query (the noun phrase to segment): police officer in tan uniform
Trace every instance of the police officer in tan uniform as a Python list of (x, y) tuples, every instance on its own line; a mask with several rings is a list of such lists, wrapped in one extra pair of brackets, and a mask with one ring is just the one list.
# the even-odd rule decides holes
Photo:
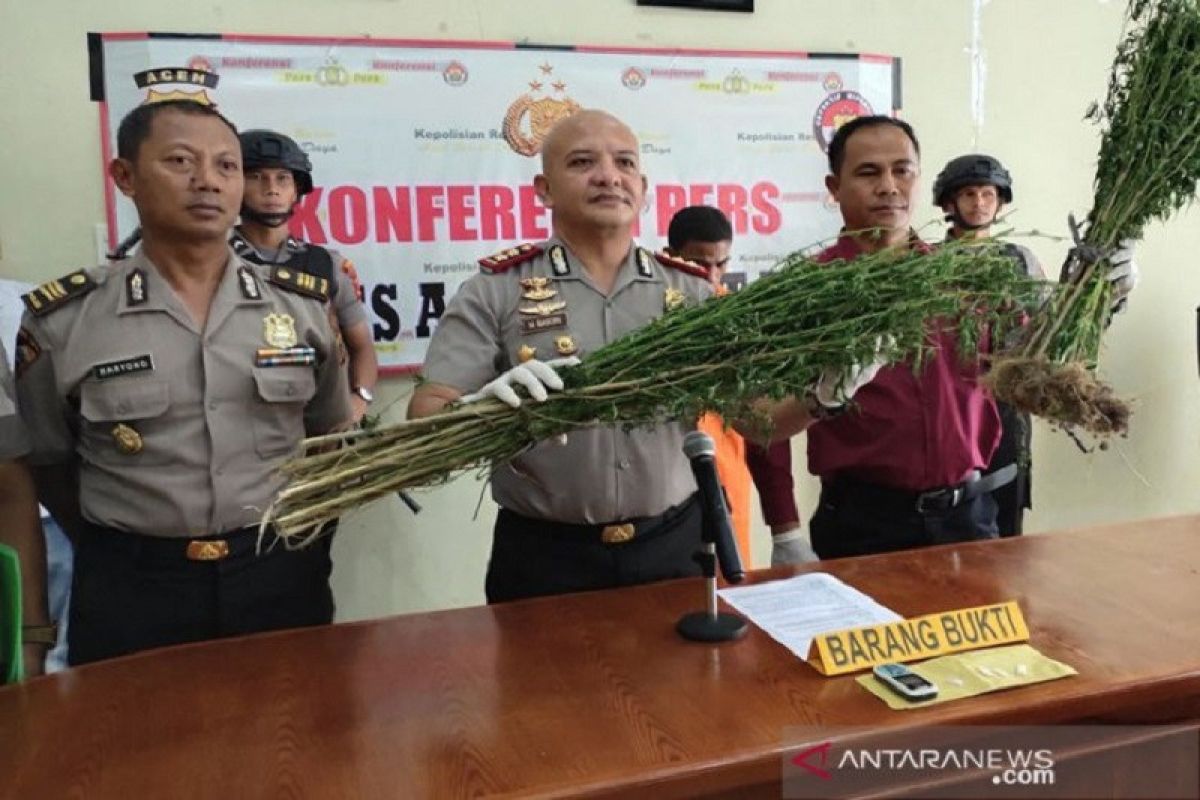
[(22, 574), (22, 591), (23, 659), (25, 676), (42, 675), (47, 651), (57, 638), (55, 627), (49, 617), (46, 587), (46, 562), (45, 543), (38, 511), (34, 484), (26, 465), (20, 460), (29, 453), (29, 441), (15, 406), (15, 392), (4, 343), (0, 340), (0, 522), (0, 542), (13, 548), (19, 557)]
[[(431, 341), (423, 372), (426, 381), (417, 388), (408, 413), (413, 418), (433, 413), (448, 403), (492, 395), (511, 403), (521, 402), (512, 385), (523, 385), (532, 397), (545, 399), (545, 388), (562, 388), (553, 366), (594, 351), (661, 316), (668, 307), (705, 300), (713, 292), (703, 268), (638, 247), (631, 230), (644, 202), (646, 183), (640, 169), (638, 140), (625, 124), (605, 112), (587, 110), (560, 122), (546, 138), (542, 152), (543, 173), (534, 180), (540, 199), (551, 210), (554, 238), (542, 243), (521, 245), (481, 261), (482, 273), (464, 283), (448, 306)], [(625, 585), (698, 574), (693, 555), (700, 545), (701, 519), (695, 483), (681, 449), (686, 425), (673, 422), (627, 431), (618, 426), (600, 426), (570, 433), (564, 444), (549, 440), (507, 463), (496, 465), (492, 475), (492, 495), (500, 506), (486, 584), (488, 602)]]
[(347, 423), (351, 414), (343, 351), (327, 310), (329, 282), (283, 267), (254, 265), (239, 259), (226, 242), (243, 193), (240, 149), (235, 128), (210, 107), (179, 101), (138, 107), (122, 121), (111, 171), (115, 184), (136, 204), (145, 237), (136, 256), (118, 265), (75, 272), (27, 294), (17, 381), (21, 412), (29, 427), (40, 496), (76, 541), (76, 562), (69, 635), (69, 660), (77, 664), (167, 644), (332, 621), (328, 542), (294, 552), (278, 546), (257, 554), (258, 520), (284, 482), (277, 468), (305, 435), (325, 433)]

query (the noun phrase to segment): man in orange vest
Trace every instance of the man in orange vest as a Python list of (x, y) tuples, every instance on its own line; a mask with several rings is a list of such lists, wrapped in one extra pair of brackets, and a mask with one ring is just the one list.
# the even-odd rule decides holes
[[(699, 420), (698, 427), (712, 437), (717, 445), (716, 459), (719, 474), (728, 494), (735, 533), (743, 560), (748, 565), (751, 561), (750, 536), (750, 485), (752, 480), (759, 494), (764, 520), (771, 530), (773, 541), (772, 564), (815, 559), (800, 533), (799, 515), (793, 492), (790, 440), (779, 441), (763, 447), (748, 442), (726, 425), (718, 415), (709, 414)], [(668, 228), (669, 253), (707, 268), (716, 293), (722, 295), (731, 291), (723, 281), (729, 263), (733, 232), (729, 220), (719, 209), (708, 206), (690, 206), (676, 213)], [(777, 550), (797, 547), (805, 551), (790, 558), (777, 560)]]

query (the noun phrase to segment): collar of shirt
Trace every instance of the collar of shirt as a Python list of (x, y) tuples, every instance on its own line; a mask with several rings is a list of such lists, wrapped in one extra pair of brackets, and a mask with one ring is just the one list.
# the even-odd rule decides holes
[[(247, 252), (252, 252), (264, 261), (271, 263), (281, 263), (287, 261), (290, 256), (305, 249), (305, 243), (289, 235), (279, 249), (271, 250), (260, 248), (253, 244), (238, 227), (234, 227), (230, 240), (231, 246), (239, 255), (243, 255)], [(287, 258), (282, 257), (286, 254)]]
[[(609, 297), (614, 296), (631, 283), (663, 283), (659, 266), (652, 252), (638, 245), (636, 241), (630, 239), (630, 248), (619, 270)], [(574, 255), (567, 244), (559, 239), (553, 238), (540, 245), (547, 254), (556, 246), (562, 247), (569, 267), (569, 272), (565, 275), (552, 274), (556, 281), (581, 281), (596, 289), (587, 273), (582, 261)]]
[[(196, 331), (195, 322), (182, 300), (152, 262), (140, 250), (127, 261), (113, 268), (108, 280), (120, 282), (121, 290), (117, 311), (118, 315), (148, 312), (166, 312), (186, 327)], [(223, 273), (211, 304), (207, 326), (210, 330), (223, 319), (229, 309), (235, 306), (264, 304), (263, 283), (252, 267), (241, 260), (233, 250), (229, 247)], [(257, 289), (258, 297), (248, 297), (242, 288), (241, 270), (247, 270)], [(141, 280), (140, 290), (135, 290), (134, 282)], [(139, 302), (137, 295), (139, 291), (142, 298)]]
[[(817, 261), (850, 260), (857, 258), (866, 252), (858, 238), (851, 235), (843, 228), (836, 243), (823, 251), (817, 256)], [(906, 245), (907, 249), (924, 254), (932, 252), (932, 246), (920, 239), (916, 232), (910, 229)]]

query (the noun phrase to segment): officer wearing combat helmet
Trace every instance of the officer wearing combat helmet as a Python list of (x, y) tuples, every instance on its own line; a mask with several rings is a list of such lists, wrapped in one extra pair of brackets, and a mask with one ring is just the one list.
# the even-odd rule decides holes
[(371, 332), (353, 264), (337, 252), (299, 240), (289, 233), (287, 226), (298, 202), (313, 190), (312, 165), (308, 156), (292, 138), (275, 131), (256, 129), (240, 133), (245, 183), (240, 222), (231, 238), (232, 247), (245, 260), (268, 265), (283, 264), (329, 281), (331, 299), (338, 327), (346, 345), (355, 422), (360, 421), (373, 400), (378, 368)]
[[(1013, 201), (1012, 179), (1008, 170), (995, 158), (985, 154), (969, 154), (952, 159), (937, 176), (933, 189), (934, 204), (943, 210), (950, 225), (946, 240), (981, 240), (991, 236), (991, 229), (1002, 209)], [(1024, 510), (1031, 507), (1031, 466), (1032, 423), (1028, 414), (1022, 414), (999, 400), (997, 405), (1002, 427), (1000, 443), (983, 474), (990, 475), (1011, 465), (1017, 466), (1015, 477), (991, 492), (997, 506), (997, 525), (1002, 536), (1014, 536), (1022, 534)], [(1036, 257), (1027, 247), (1005, 241), (1001, 246), (1020, 273), (1032, 278), (1044, 278), (1042, 267)]]
[[(997, 158), (986, 154), (966, 154), (950, 160), (935, 179), (932, 202), (944, 212), (949, 224), (946, 240), (983, 241), (992, 235), (992, 229), (999, 215), (1014, 199), (1012, 175)], [(984, 476), (993, 476), (1014, 465), (1016, 469), (1015, 477), (991, 491), (997, 506), (997, 524), (1001, 537), (1022, 535), (1024, 510), (1032, 507), (1032, 422), (1029, 414), (1022, 414), (1004, 403), (997, 402), (1002, 428), (1000, 442), (985, 471)], [(1126, 298), (1136, 284), (1137, 270), (1133, 257), (1133, 242), (1125, 242), (1109, 259), (1108, 279), (1114, 284), (1114, 313), (1124, 308)], [(1022, 275), (1037, 279), (1044, 279), (1044, 272), (1036, 256), (1026, 247), (1010, 242), (1002, 242), (1002, 251), (1012, 258), (1015, 267)], [(1064, 280), (1072, 260), (1069, 256), (1063, 270)]]

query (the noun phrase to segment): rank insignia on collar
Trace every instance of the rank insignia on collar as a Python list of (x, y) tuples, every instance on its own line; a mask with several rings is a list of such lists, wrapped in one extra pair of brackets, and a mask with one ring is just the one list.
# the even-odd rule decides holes
[(537, 303), (531, 306), (522, 306), (518, 309), (521, 314), (528, 315), (547, 316), (563, 309), (567, 306), (566, 301), (550, 301)]
[(667, 311), (672, 311), (684, 305), (685, 300), (685, 296), (683, 292), (676, 288), (670, 287), (666, 289), (664, 299), (664, 309)]
[(254, 249), (239, 233), (235, 233), (230, 240), (230, 244), (236, 254), (243, 257), (251, 253), (255, 253)]
[(298, 342), (294, 319), (289, 314), (271, 313), (264, 316), (264, 338), (267, 344), (275, 348), (293, 348)]
[(636, 254), (637, 269), (640, 277), (649, 278), (653, 277), (653, 272), (651, 262), (651, 255), (643, 248), (638, 247)]
[(147, 297), (146, 286), (146, 276), (144, 271), (139, 268), (131, 271), (127, 277), (126, 284), (126, 288), (127, 304), (132, 307), (138, 306), (146, 302)]
[(240, 288), (244, 298), (250, 300), (261, 300), (261, 292), (257, 280), (254, 276), (252, 270), (248, 267), (242, 266), (238, 268), (238, 279)]
[(549, 251), (549, 256), (553, 272), (557, 276), (565, 276), (570, 274), (570, 266), (566, 254), (565, 248), (561, 245), (553, 245)]

